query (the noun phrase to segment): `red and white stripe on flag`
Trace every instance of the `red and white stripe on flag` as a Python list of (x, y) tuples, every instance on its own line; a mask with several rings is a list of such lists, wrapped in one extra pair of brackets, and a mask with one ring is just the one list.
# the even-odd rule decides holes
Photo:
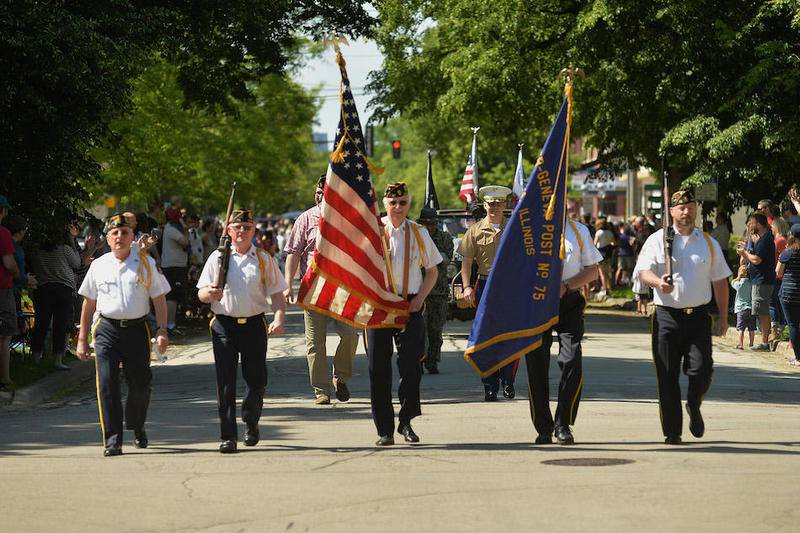
[(459, 197), (466, 203), (469, 203), (474, 200), (475, 196), (474, 175), (474, 164), (468, 164), (465, 170), (460, 189)]
[(377, 212), (377, 200), (370, 177), (370, 163), (363, 152), (364, 140), (357, 110), (341, 53), (337, 49), (337, 59), (342, 77), (340, 87), (340, 118), (335, 139), (336, 148), (330, 158), (323, 198), (318, 236), (312, 263), (303, 278), (298, 295), (298, 304), (305, 309), (316, 311), (359, 328), (401, 327), (409, 320), (408, 302), (389, 289), (387, 264), (384, 254), (382, 224)]
[(304, 308), (322, 313), (360, 328), (400, 327), (408, 321), (407, 303), (399, 296), (389, 290), (386, 279), (387, 273), (381, 240), (382, 228), (377, 212), (370, 208), (354, 190), (329, 167), (321, 213), (319, 232), (313, 262), (302, 282), (297, 304)]

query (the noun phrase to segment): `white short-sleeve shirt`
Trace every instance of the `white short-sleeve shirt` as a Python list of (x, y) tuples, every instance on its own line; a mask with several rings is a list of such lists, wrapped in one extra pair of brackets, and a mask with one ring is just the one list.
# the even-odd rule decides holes
[(188, 263), (188, 248), (189, 242), (183, 231), (170, 222), (164, 226), (162, 238), (162, 245), (161, 264), (163, 268), (186, 267)]
[[(689, 236), (682, 236), (676, 231), (673, 243), (672, 261), (674, 290), (668, 295), (654, 288), (654, 302), (658, 305), (676, 308), (685, 308), (696, 307), (707, 304), (711, 300), (712, 294), (711, 282), (727, 278), (731, 273), (719, 244), (714, 238), (706, 238), (699, 228), (695, 228)], [(638, 273), (649, 270), (660, 277), (665, 273), (665, 257), (663, 241), (663, 228), (648, 237), (639, 255), (635, 270)]]
[(148, 315), (150, 308), (150, 300), (169, 292), (171, 287), (157, 269), (154, 259), (148, 255), (144, 259), (149, 262), (151, 279), (149, 290), (141, 280), (136, 280), (142, 258), (137, 247), (132, 249), (127, 258), (121, 261), (116, 258), (112, 252), (107, 253), (92, 262), (78, 291), (80, 295), (97, 302), (96, 309), (103, 316), (113, 319), (136, 319)]
[[(562, 265), (562, 282), (566, 282), (579, 274), (586, 267), (597, 264), (603, 259), (602, 255), (594, 244), (588, 229), (586, 226), (578, 222), (571, 222), (568, 220), (565, 225), (565, 259)], [(572, 225), (578, 230), (581, 241), (579, 242)]]
[[(403, 276), (405, 253), (405, 231), (411, 232), (409, 239), (410, 261), (409, 265), (407, 294), (417, 294), (421, 288), (423, 281), (423, 275), (419, 267), (420, 263), (425, 269), (437, 266), (443, 259), (426, 228), (407, 219), (400, 227), (394, 229), (388, 216), (382, 218), (384, 226), (388, 229), (389, 243), (389, 250), (393, 277), (397, 293), (403, 293)], [(424, 245), (425, 251), (420, 262), (421, 252), (413, 230), (409, 225), (416, 224), (419, 235)]]
[[(288, 286), (275, 260), (264, 251), (251, 245), (246, 253), (240, 254), (232, 249), (228, 272), (221, 302), (213, 301), (210, 305), (212, 313), (241, 318), (264, 314), (268, 308), (268, 297), (286, 290)], [(207, 260), (197, 284), (197, 289), (213, 285), (218, 272), (219, 250), (214, 250)], [(260, 254), (264, 267), (266, 283), (262, 284), (259, 260), (256, 254)]]

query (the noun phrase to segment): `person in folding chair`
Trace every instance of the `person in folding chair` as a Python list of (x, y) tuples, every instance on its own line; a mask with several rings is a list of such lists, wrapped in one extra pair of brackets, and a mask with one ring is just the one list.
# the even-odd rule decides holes
[(390, 328), (368, 329), (366, 335), (369, 366), (371, 409), (373, 418), (379, 437), (376, 446), (394, 445), (394, 415), (391, 390), (392, 381), (391, 358), (393, 351), (393, 341), (397, 348), (400, 378), (398, 397), (401, 406), (397, 431), (404, 436), (406, 442), (415, 443), (420, 439), (411, 426), (411, 420), (421, 414), (420, 401), (421, 362), (425, 347), (425, 327), (423, 319), (423, 303), (438, 279), (437, 265), (442, 261), (442, 257), (425, 228), (407, 218), (410, 209), (411, 197), (404, 182), (393, 182), (388, 184), (385, 190), (383, 201), (387, 214), (383, 219), (390, 269), (388, 270), (390, 285), (400, 295), (409, 301), (410, 318), (404, 329)]
[[(158, 273), (154, 259), (136, 249), (132, 252), (133, 229), (124, 215), (118, 214), (107, 219), (106, 238), (111, 251), (93, 261), (78, 291), (84, 298), (76, 354), (82, 361), (89, 358), (89, 334), (91, 325), (95, 351), (96, 381), (98, 403), (105, 456), (116, 456), (122, 454), (123, 434), (123, 411), (120, 386), (120, 365), (124, 365), (128, 391), (124, 412), (125, 428), (134, 431), (134, 447), (147, 448), (148, 438), (144, 428), (151, 394), (150, 344), (151, 334), (146, 320), (152, 300), (157, 322), (156, 340), (161, 354), (168, 346), (166, 293), (170, 291), (167, 281)], [(99, 314), (95, 321), (95, 311)]]

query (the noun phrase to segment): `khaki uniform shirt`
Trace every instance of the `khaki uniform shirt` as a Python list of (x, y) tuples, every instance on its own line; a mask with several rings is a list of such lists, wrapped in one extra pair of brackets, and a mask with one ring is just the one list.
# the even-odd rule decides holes
[(476, 261), (478, 268), (478, 273), (485, 276), (489, 274), (493, 262), (503, 233), (508, 220), (504, 217), (501, 223), (499, 231), (494, 228), (487, 216), (480, 221), (473, 224), (464, 235), (459, 244), (458, 251), (463, 257), (471, 257)]

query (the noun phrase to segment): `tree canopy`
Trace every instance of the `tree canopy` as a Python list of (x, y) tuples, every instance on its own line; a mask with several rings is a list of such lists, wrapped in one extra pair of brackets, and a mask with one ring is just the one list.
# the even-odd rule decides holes
[(274, 211), (281, 212), (313, 201), (313, 188), (323, 163), (315, 160), (311, 151), (311, 128), (317, 108), (314, 96), (281, 74), (267, 74), (251, 89), (252, 97), (244, 101), (231, 100), (235, 114), (223, 114), (183, 106), (183, 94), (177, 82), (177, 68), (165, 61), (149, 67), (135, 83), (132, 101), (136, 111), (113, 122), (111, 127), (118, 139), (114, 145), (97, 150), (93, 155), (102, 167), (102, 180), (86, 184), (96, 203), (100, 203), (101, 194), (113, 194), (125, 207), (141, 209), (178, 197), (183, 206), (190, 206), (204, 214), (224, 209), (233, 180), (239, 183), (238, 202), (263, 212)]
[(696, 183), (718, 179), (721, 197), (731, 204), (754, 203), (759, 197), (783, 195), (795, 181), (794, 169), (800, 164), (800, 125), (794, 102), (800, 101), (800, 2), (787, 0), (719, 2), (700, 0), (662, 1), (626, 0), (569, 1), (551, 0), (504, 0), (482, 3), (459, 0), (385, 1), (379, 5), (380, 26), (375, 36), (386, 57), (383, 69), (372, 78), (377, 118), (384, 119), (400, 114), (412, 121), (426, 143), (440, 149), (445, 157), (461, 157), (469, 147), (468, 125), (480, 124), (483, 141), (483, 169), (489, 169), (515, 155), (517, 142), (539, 147), (560, 102), (563, 83), (558, 71), (570, 65), (581, 68), (586, 76), (575, 81), (573, 136), (582, 135), (600, 151), (599, 164), (610, 170), (642, 165), (658, 168), (664, 152), (675, 180)]
[(0, 3), (0, 151), (0, 193), (7, 195), (16, 209), (32, 219), (32, 235), (63, 226), (87, 198), (83, 184), (99, 179), (99, 167), (91, 153), (112, 138), (110, 122), (132, 110), (132, 84), (146, 67), (164, 58), (177, 67), (177, 79), (187, 105), (235, 113), (238, 103), (255, 98), (265, 76), (283, 72), (297, 46), (297, 36), (301, 33), (315, 38), (334, 30), (352, 37), (368, 34), (373, 21), (359, 1), (321, 2), (317, 0), (270, 1), (245, 0), (223, 3), (172, 2), (157, 3), (141, 0), (120, 0), (100, 2), (45, 0), (18, 0)]

